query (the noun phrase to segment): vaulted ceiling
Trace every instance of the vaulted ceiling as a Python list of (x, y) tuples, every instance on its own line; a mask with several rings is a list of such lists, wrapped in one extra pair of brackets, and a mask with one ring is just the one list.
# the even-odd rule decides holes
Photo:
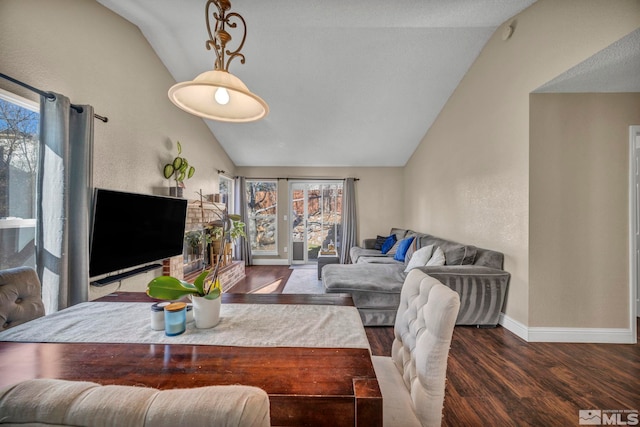
[[(400, 0), (393, 2), (378, 0), (309, 0), (302, 1), (280, 0), (267, 1), (233, 0), (231, 10), (242, 15), (247, 23), (247, 38), (243, 51), (247, 62), (232, 61), (229, 70), (269, 104), (270, 114), (262, 121), (240, 124), (204, 120), (237, 166), (404, 166), (458, 84), (496, 28), (536, 0)], [(97, 0), (102, 4), (138, 26), (176, 81), (186, 81), (213, 67), (214, 52), (206, 50), (205, 0)]]

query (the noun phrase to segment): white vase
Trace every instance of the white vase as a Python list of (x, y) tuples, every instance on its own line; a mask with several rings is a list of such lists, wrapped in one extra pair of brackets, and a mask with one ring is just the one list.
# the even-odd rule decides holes
[(208, 299), (198, 296), (192, 296), (194, 317), (196, 328), (204, 329), (213, 327), (218, 324), (220, 319), (221, 297), (213, 299)]

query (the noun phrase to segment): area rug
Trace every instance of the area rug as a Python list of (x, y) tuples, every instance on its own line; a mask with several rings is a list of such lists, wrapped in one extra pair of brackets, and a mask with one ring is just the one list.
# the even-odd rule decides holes
[(317, 279), (317, 268), (314, 264), (313, 266), (295, 267), (285, 286), (282, 293), (297, 294), (324, 294), (324, 288), (322, 284), (322, 281)]

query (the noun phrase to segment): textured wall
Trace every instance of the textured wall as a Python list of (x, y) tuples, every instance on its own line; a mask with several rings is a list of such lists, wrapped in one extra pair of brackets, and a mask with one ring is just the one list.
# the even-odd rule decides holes
[[(109, 117), (109, 123), (95, 122), (94, 186), (144, 193), (160, 193), (168, 184), (161, 174), (162, 166), (176, 155), (175, 141), (180, 140), (183, 146), (183, 153), (197, 169), (195, 176), (187, 182), (185, 197), (195, 198), (194, 191), (201, 189), (206, 193), (217, 192), (217, 168), (233, 173), (235, 167), (202, 120), (181, 111), (168, 100), (167, 91), (175, 82), (137, 27), (93, 1), (61, 0), (36, 1), (32, 0), (3, 0), (0, 4), (0, 56), (2, 60), (0, 71), (41, 89), (61, 93), (69, 97), (74, 104), (93, 104), (96, 113)], [(0, 80), (0, 87), (34, 99), (33, 93), (18, 90), (16, 85)]]
[[(529, 94), (543, 84), (636, 29), (640, 23), (640, 2), (592, 0), (578, 1), (540, 0), (515, 17), (515, 31), (510, 39), (503, 41), (501, 37), (505, 24), (497, 30), (469, 70), (405, 168), (405, 226), (455, 240), (505, 252), (505, 269), (512, 274), (505, 314), (528, 326), (531, 307), (529, 297)], [(563, 296), (564, 305), (570, 306), (573, 296)]]
[(530, 182), (530, 307), (529, 320), (530, 326), (550, 326), (561, 325), (566, 327), (621, 328), (628, 327), (629, 311), (628, 242), (629, 125), (640, 124), (640, 93), (623, 94), (532, 94), (531, 99)]

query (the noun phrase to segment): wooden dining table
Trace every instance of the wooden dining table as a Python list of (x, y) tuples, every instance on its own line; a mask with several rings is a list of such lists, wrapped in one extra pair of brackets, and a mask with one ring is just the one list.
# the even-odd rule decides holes
[[(0, 341), (0, 387), (33, 378), (54, 378), (112, 384), (153, 387), (160, 389), (189, 388), (212, 385), (242, 384), (259, 387), (269, 394), (272, 425), (347, 426), (382, 426), (382, 398), (372, 363), (370, 350), (363, 348), (283, 347), (255, 347), (214, 345), (127, 343), (29, 342)], [(223, 294), (223, 303), (244, 304), (277, 304), (353, 306), (351, 296), (342, 294), (317, 295), (264, 294)], [(155, 302), (144, 293), (118, 292), (96, 300), (102, 302)]]

